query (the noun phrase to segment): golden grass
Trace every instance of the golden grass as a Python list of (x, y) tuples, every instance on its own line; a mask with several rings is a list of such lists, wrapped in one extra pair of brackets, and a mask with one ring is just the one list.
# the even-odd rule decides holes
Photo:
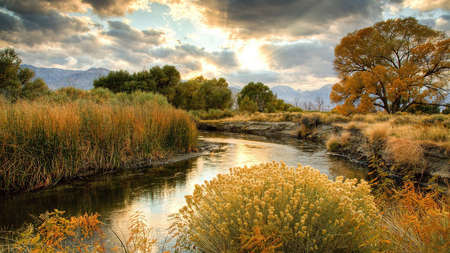
[(3, 106), (0, 111), (0, 159), (1, 163), (0, 178), (0, 191), (7, 191), (29, 190), (48, 186), (62, 179), (70, 178), (76, 175), (102, 172), (118, 168), (138, 162), (161, 158), (176, 152), (185, 152), (195, 148), (197, 132), (196, 127), (186, 112), (167, 106), (163, 106), (150, 102), (142, 104), (126, 105), (113, 105), (106, 103), (99, 104), (89, 100), (62, 103), (44, 102), (30, 102), (24, 101)]
[(347, 131), (343, 131), (340, 136), (332, 135), (330, 136), (326, 142), (327, 149), (332, 152), (333, 152), (337, 151), (340, 147), (344, 147), (348, 145), (351, 135), (351, 133)]
[(417, 141), (414, 141), (392, 137), (387, 140), (386, 145), (386, 149), (390, 157), (397, 163), (411, 167), (424, 167), (424, 158), (423, 149)]
[(372, 143), (378, 141), (382, 141), (386, 140), (391, 131), (391, 127), (389, 123), (377, 123), (373, 124), (366, 125), (368, 126), (363, 129), (364, 136), (365, 135), (368, 139), (371, 144)]

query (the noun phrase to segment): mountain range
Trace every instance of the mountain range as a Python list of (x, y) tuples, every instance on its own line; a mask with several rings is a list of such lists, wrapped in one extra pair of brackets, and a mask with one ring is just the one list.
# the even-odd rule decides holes
[(104, 68), (91, 68), (87, 70), (66, 70), (55, 68), (39, 68), (29, 65), (24, 64), (23, 67), (29, 68), (35, 72), (35, 78), (42, 78), (46, 83), (49, 88), (53, 89), (57, 89), (63, 87), (68, 87), (70, 86), (86, 90), (89, 90), (93, 88), (93, 81), (101, 76), (107, 75), (111, 71)]
[[(63, 87), (68, 87), (70, 86), (86, 90), (89, 90), (93, 88), (93, 81), (101, 76), (109, 75), (110, 70), (103, 68), (93, 68), (86, 70), (67, 70), (56, 68), (39, 68), (29, 65), (24, 64), (23, 66), (32, 69), (35, 73), (35, 78), (42, 78), (51, 89), (57, 89)], [(289, 86), (276, 86), (271, 88), (272, 92), (277, 95), (277, 97), (292, 105), (304, 108), (310, 105), (317, 106), (316, 98), (321, 98), (323, 101), (323, 109), (327, 110), (331, 106), (331, 102), (329, 98), (329, 95), (331, 91), (332, 84), (328, 84), (317, 90), (307, 91), (303, 91), (299, 89), (296, 90)], [(243, 88), (238, 86), (233, 86), (229, 88), (235, 96)]]

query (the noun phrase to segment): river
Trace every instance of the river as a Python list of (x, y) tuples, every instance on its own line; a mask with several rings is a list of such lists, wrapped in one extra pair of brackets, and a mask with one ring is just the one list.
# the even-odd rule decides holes
[[(246, 166), (275, 161), (283, 161), (290, 166), (297, 166), (298, 162), (304, 165), (310, 165), (325, 174), (331, 179), (341, 175), (347, 178), (367, 179), (367, 174), (364, 169), (342, 159), (327, 155), (326, 147), (316, 142), (279, 137), (273, 138), (243, 134), (213, 133), (200, 133), (201, 140), (218, 144), (221, 148), (208, 155), (167, 165), (145, 169), (135, 172), (127, 172), (102, 175), (92, 180), (78, 180), (68, 184), (55, 187), (41, 191), (11, 196), (0, 200), (0, 228), (8, 230), (16, 229), (25, 223), (34, 221), (32, 216), (56, 209), (66, 211), (66, 215), (80, 215), (86, 213), (97, 213), (101, 215), (100, 220), (106, 225), (103, 229), (106, 234), (106, 243), (115, 244), (119, 242), (111, 229), (121, 236), (127, 237), (127, 229), (130, 225), (128, 217), (137, 211), (142, 211), (146, 218), (149, 226), (153, 227), (152, 233), (158, 240), (159, 246), (163, 245), (167, 234), (167, 229), (170, 225), (168, 215), (177, 212), (185, 203), (184, 196), (193, 192), (195, 185), (211, 179), (220, 173), (228, 173), (230, 167)], [(169, 250), (170, 245), (166, 245), (165, 250)]]

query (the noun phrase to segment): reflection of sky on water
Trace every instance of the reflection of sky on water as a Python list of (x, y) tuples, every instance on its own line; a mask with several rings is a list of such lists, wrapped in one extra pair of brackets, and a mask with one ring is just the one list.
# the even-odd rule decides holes
[[(313, 142), (301, 141), (289, 138), (271, 138), (247, 135), (217, 134), (202, 134), (202, 140), (219, 143), (220, 149), (209, 155), (160, 167), (132, 173), (119, 173), (98, 177), (96, 181), (79, 184), (65, 186), (41, 192), (15, 196), (0, 202), (0, 210), (7, 215), (0, 217), (0, 226), (12, 225), (16, 227), (25, 221), (30, 222), (29, 214), (37, 215), (46, 211), (55, 209), (66, 210), (69, 215), (76, 215), (97, 212), (101, 214), (101, 220), (109, 227), (122, 237), (128, 238), (127, 232), (130, 216), (137, 211), (142, 211), (153, 230), (153, 234), (161, 244), (167, 235), (167, 229), (170, 225), (168, 219), (169, 215), (178, 211), (185, 203), (184, 196), (192, 193), (196, 184), (203, 184), (205, 180), (210, 180), (220, 173), (224, 174), (229, 172), (229, 168), (283, 160), (288, 166), (296, 166), (299, 162), (303, 165), (310, 165), (328, 175), (331, 180), (340, 174), (350, 178), (364, 178), (366, 173), (353, 167), (348, 162), (328, 156), (324, 146)], [(118, 242), (112, 232), (105, 227), (104, 231), (108, 234), (106, 241)]]

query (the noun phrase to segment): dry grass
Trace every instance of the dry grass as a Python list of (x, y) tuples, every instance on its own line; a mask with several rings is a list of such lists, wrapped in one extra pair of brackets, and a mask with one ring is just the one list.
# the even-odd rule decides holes
[(351, 133), (347, 131), (344, 131), (340, 136), (332, 135), (330, 136), (326, 142), (327, 149), (332, 152), (333, 152), (337, 151), (340, 147), (344, 147), (348, 145), (351, 135)]
[(439, 125), (433, 125), (431, 126), (419, 124), (417, 125), (407, 125), (393, 126), (392, 135), (396, 137), (405, 139), (409, 140), (422, 141), (429, 141), (437, 143), (444, 142), (448, 142), (450, 139), (450, 129), (446, 127)]
[(62, 104), (51, 102), (28, 102), (24, 101), (13, 104), (2, 106), (0, 110), (0, 191), (10, 191), (29, 190), (49, 186), (62, 179), (72, 178), (77, 175), (102, 172), (122, 167), (137, 161), (144, 161), (161, 158), (176, 152), (185, 152), (194, 148), (196, 144), (197, 129), (186, 112), (167, 106), (163, 106), (150, 102), (132, 105), (123, 104), (111, 105), (107, 103), (99, 104), (89, 100), (81, 100)]
[(370, 143), (373, 143), (377, 141), (383, 141), (387, 139), (389, 134), (390, 134), (391, 128), (390, 124), (388, 123), (378, 123), (374, 124), (369, 125), (363, 130), (364, 134), (368, 139)]
[(338, 150), (341, 146), (339, 140), (339, 138), (335, 135), (331, 135), (326, 142), (327, 149), (332, 152), (334, 152)]
[(392, 137), (387, 140), (386, 145), (386, 149), (390, 157), (397, 163), (411, 167), (424, 167), (424, 158), (423, 149), (417, 141), (414, 141)]

